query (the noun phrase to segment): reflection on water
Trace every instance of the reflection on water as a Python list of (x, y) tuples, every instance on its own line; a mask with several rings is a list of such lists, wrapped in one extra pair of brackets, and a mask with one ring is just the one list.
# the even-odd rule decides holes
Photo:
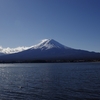
[(88, 100), (86, 99), (93, 100), (100, 100), (100, 63), (41, 63), (39, 64), (0, 64), (0, 100), (43, 100)]

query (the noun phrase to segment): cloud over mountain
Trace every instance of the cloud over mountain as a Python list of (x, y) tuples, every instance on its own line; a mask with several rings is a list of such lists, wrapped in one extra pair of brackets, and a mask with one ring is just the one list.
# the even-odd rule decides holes
[(31, 47), (27, 47), (21, 46), (23, 47), (10, 48), (11, 47), (3, 48), (1, 45), (0, 47), (0, 51), (1, 53), (12, 54), (10, 53), (15, 53), (25, 50), (29, 49)]
[[(47, 48), (51, 48), (55, 46), (50, 44), (50, 42), (48, 45), (49, 40), (50, 41), (54, 43), (56, 42), (52, 39), (42, 39), (44, 40), (40, 40), (42, 41), (36, 45), (35, 45), (28, 47), (24, 46), (20, 46), (15, 48), (9, 48), (11, 47), (2, 48), (4, 47), (0, 46), (0, 53), (8, 54), (17, 53), (28, 49), (33, 48), (35, 49), (44, 47)], [(56, 46), (58, 44), (57, 42)]]

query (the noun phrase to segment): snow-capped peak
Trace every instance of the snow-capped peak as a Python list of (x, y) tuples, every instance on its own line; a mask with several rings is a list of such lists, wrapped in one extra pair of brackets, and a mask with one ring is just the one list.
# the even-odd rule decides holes
[[(21, 52), (25, 50), (32, 49), (39, 49), (43, 50), (44, 49), (45, 50), (53, 48), (61, 48), (70, 49), (70, 48), (63, 45), (53, 39), (43, 39), (39, 44), (28, 47), (21, 46), (23, 47), (9, 48), (11, 47), (3, 48), (4, 47), (0, 46), (0, 53), (6, 54), (9, 54)], [(1, 55), (2, 54), (0, 54), (0, 55)]]
[(43, 49), (41, 50), (45, 49), (58, 48), (64, 48), (68, 49), (70, 47), (67, 47), (61, 44), (53, 39), (44, 39), (38, 44), (33, 46), (32, 49)]

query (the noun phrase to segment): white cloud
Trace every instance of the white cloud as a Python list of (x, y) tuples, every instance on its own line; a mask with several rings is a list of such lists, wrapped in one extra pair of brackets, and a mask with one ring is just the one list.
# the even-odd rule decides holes
[(3, 53), (9, 54), (14, 53), (20, 52), (21, 51), (26, 50), (30, 48), (32, 47), (27, 47), (21, 46), (23, 47), (10, 48), (11, 47), (3, 48), (1, 45), (0, 47), (0, 52)]
[(4, 53), (8, 54), (20, 52), (24, 50), (25, 50), (35, 47), (33, 48), (38, 48), (40, 45), (46, 41), (50, 40), (49, 39), (45, 39), (43, 40), (39, 43), (39, 44), (28, 47), (21, 46), (23, 47), (9, 48), (11, 47), (3, 48), (4, 47), (0, 46), (0, 53)]

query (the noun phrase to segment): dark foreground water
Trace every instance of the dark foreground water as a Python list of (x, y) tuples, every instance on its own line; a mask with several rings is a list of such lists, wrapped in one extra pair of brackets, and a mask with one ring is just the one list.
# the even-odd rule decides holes
[(0, 64), (0, 100), (100, 100), (100, 63), (56, 63), (42, 63), (38, 64)]

